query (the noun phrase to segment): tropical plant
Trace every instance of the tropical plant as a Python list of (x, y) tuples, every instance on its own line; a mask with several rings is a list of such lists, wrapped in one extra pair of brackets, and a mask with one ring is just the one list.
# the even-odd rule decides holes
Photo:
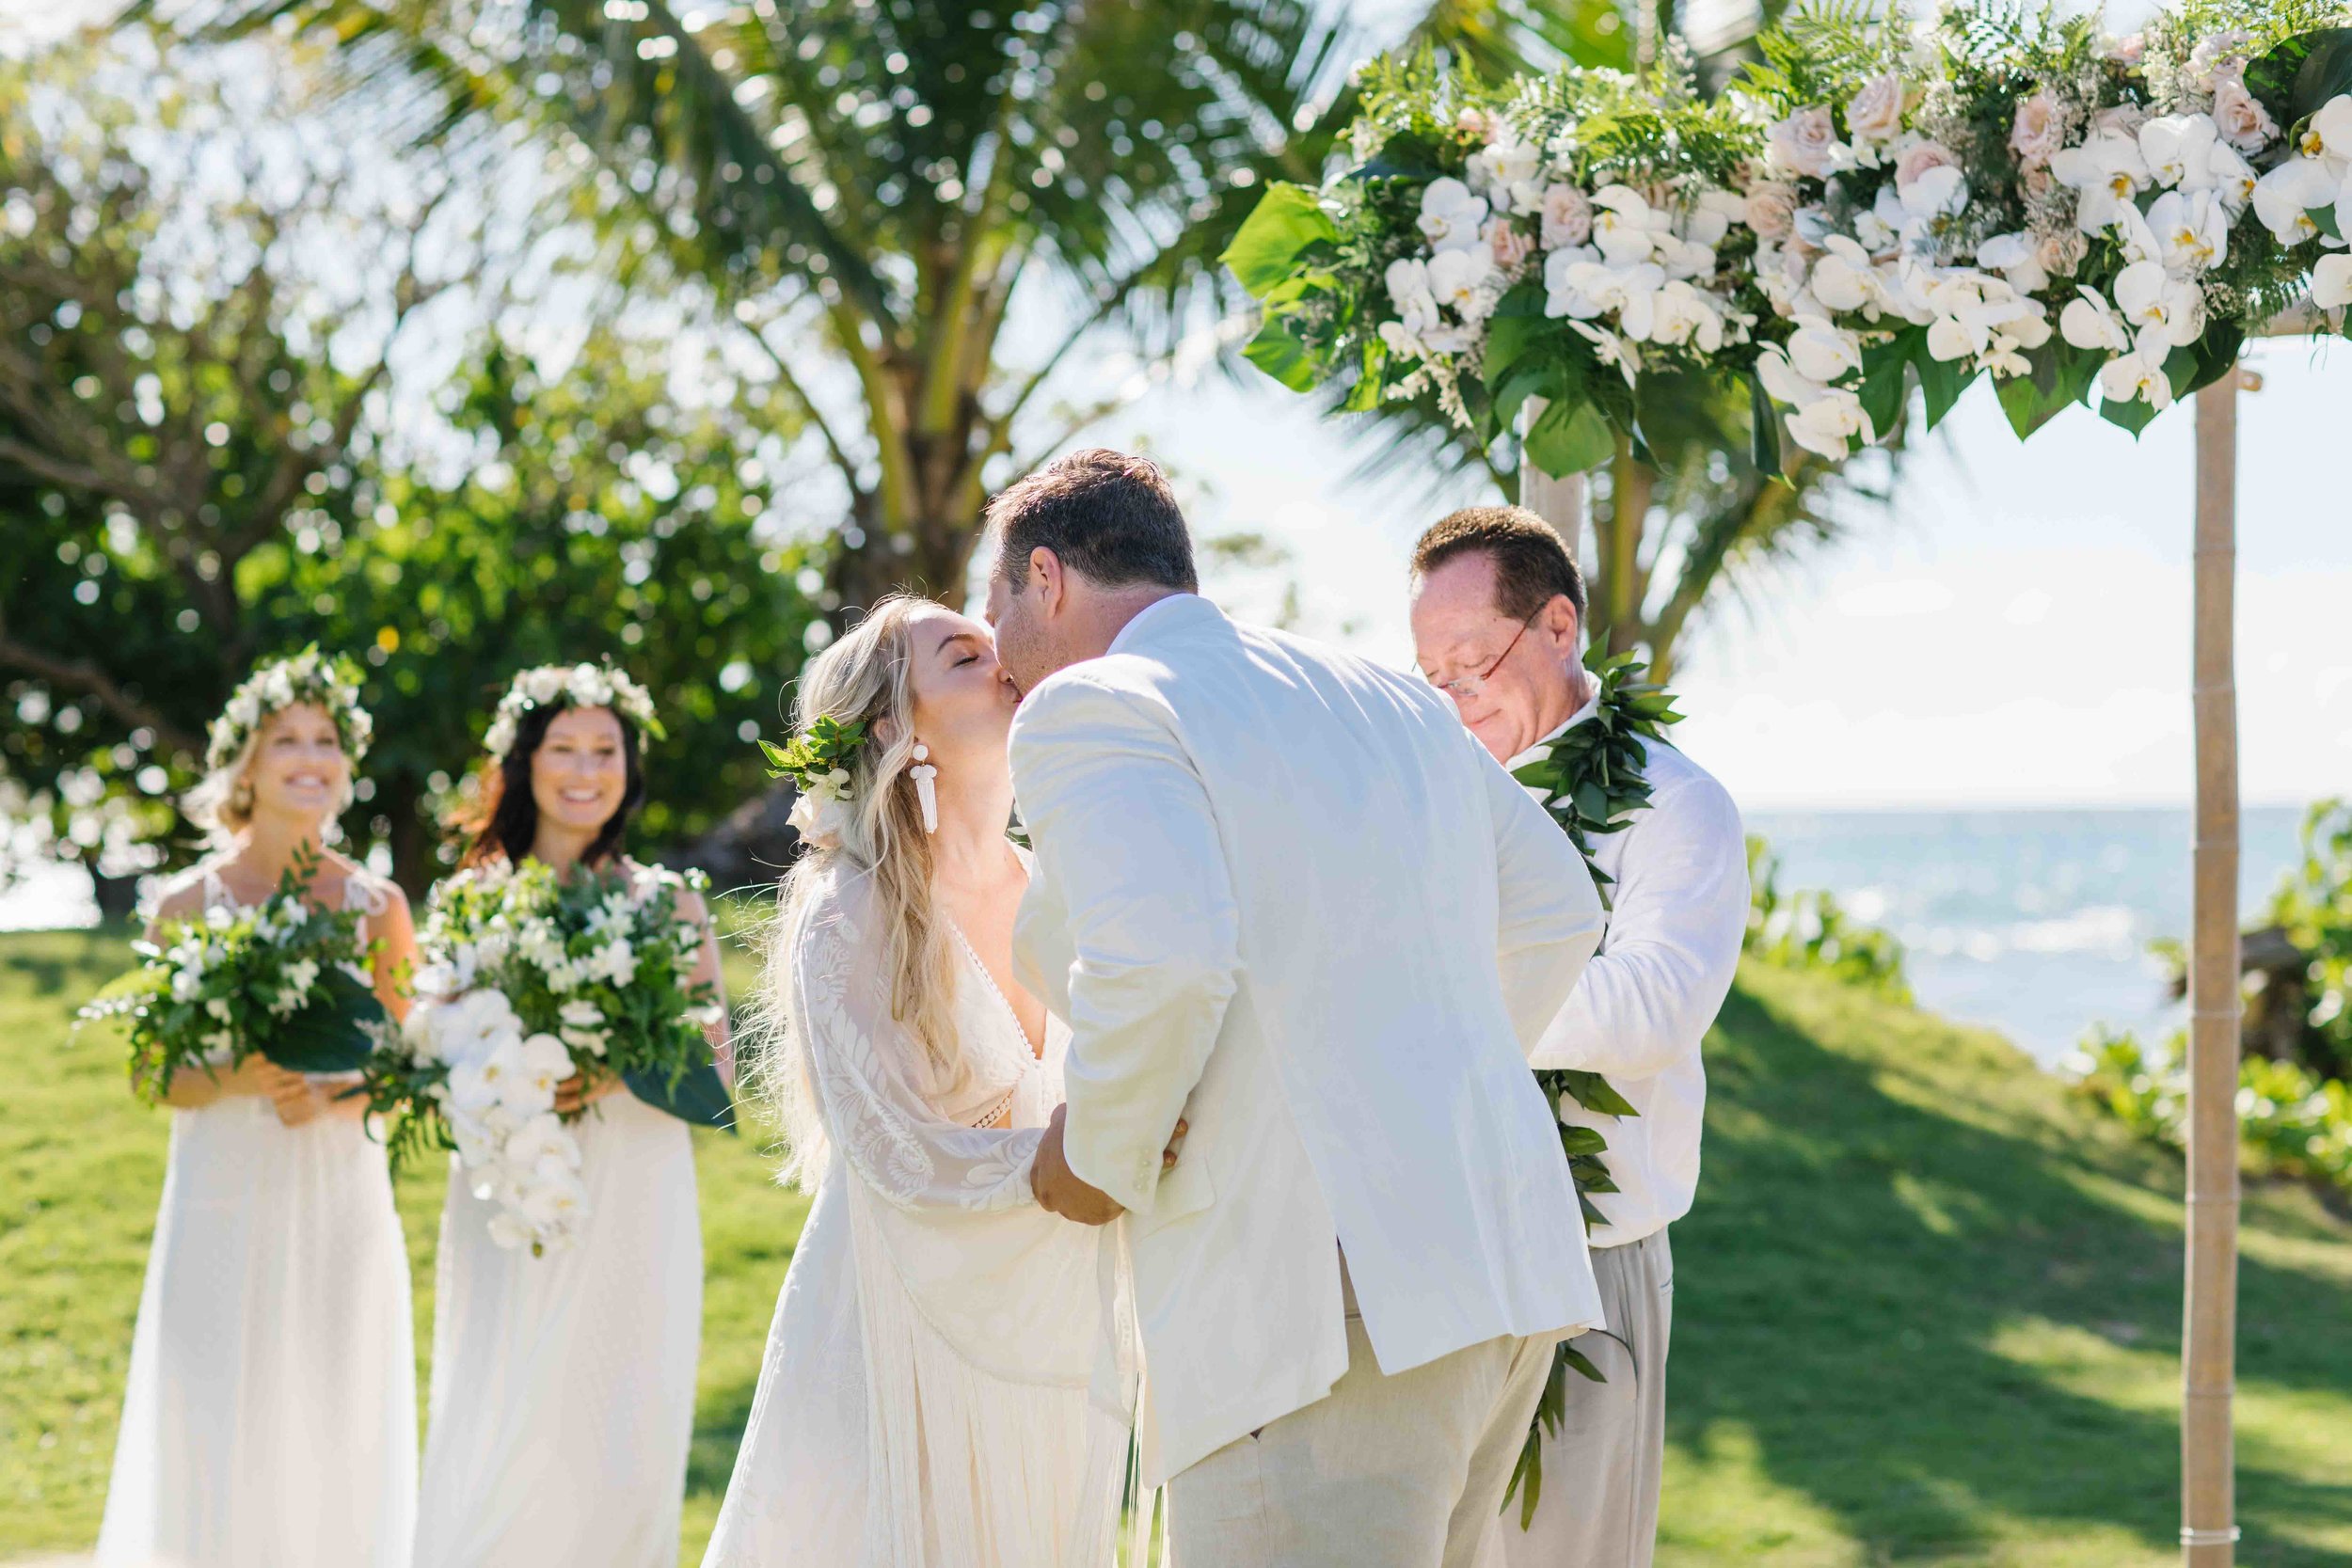
[[(2301, 829), (2302, 863), (2282, 878), (2264, 911), (2240, 936), (2241, 1049), (2245, 1056), (2297, 1065), (2319, 1078), (2352, 1082), (2352, 802), (2328, 798), (2310, 806)], [(2171, 993), (2176, 1000), (2187, 995), (2187, 952), (2181, 941), (2165, 937), (2150, 943), (2151, 952), (2169, 973)]]
[[(797, 419), (770, 387), (693, 359), (694, 315), (660, 336), (595, 327), (569, 352), (534, 361), (490, 335), (457, 332), (459, 364), (425, 412), (400, 422), (389, 412), (387, 337), (448, 282), (421, 280), (412, 261), (425, 214), (372, 214), (330, 178), (287, 177), (298, 143), (247, 135), (256, 113), (217, 55), (165, 76), (97, 56), (55, 57), (14, 73), (0, 176), (0, 686), (16, 721), (0, 732), (0, 775), (10, 817), (45, 826), (24, 848), (88, 863), (122, 910), (134, 874), (187, 855), (193, 839), (175, 804), (200, 765), (205, 725), (255, 657), (311, 643), (363, 658), (377, 734), (348, 829), (389, 847), (399, 878), (418, 893), (436, 864), (437, 820), (474, 756), (496, 693), (518, 665), (611, 655), (642, 678), (675, 722), (650, 756), (645, 835), (671, 843), (700, 832), (758, 783), (755, 736), (803, 656), (815, 608), (808, 552), (775, 519)], [(352, 251), (384, 261), (373, 288), (323, 294), (306, 261), (352, 277)], [(204, 160), (272, 177), (194, 191), (174, 171)], [(673, 395), (674, 377), (700, 389), (691, 404)], [(403, 170), (371, 166), (378, 190)]]
[[(350, 516), (364, 408), (384, 382), (404, 326), (454, 275), (428, 281), (417, 261), (435, 211), (430, 199), (367, 200), (346, 191), (331, 149), (259, 149), (240, 130), (257, 94), (215, 76), (156, 77), (149, 60), (76, 50), (0, 68), (0, 681), (18, 721), (0, 734), (0, 765), (20, 815), (47, 818), (55, 852), (89, 865), (118, 905), (175, 820), (169, 795), (191, 781), (205, 721), (255, 655), (285, 645), (277, 625), (253, 613), (251, 585), (294, 540), (322, 538)], [(292, 263), (334, 257), (328, 278)]]
[[(2277, 1174), (2317, 1180), (2352, 1194), (2352, 1083), (2321, 1077), (2295, 1063), (2249, 1057), (2240, 1062), (2236, 1109), (2243, 1162), (2257, 1174)], [(2178, 1148), (2185, 1145), (2188, 1098), (2185, 1032), (2176, 1030), (2153, 1048), (2133, 1034), (2094, 1027), (2067, 1064), (2081, 1093), (2142, 1136)]]
[(2323, 1076), (2352, 1082), (2352, 801), (2332, 798), (2316, 802), (2309, 810), (2302, 830), (2303, 863), (2276, 890), (2267, 912), (2268, 922), (2302, 959), (2300, 985), (2293, 988), (2300, 1007), (2299, 1027), (2284, 1054)]
[(1763, 837), (1752, 835), (1747, 839), (1751, 906), (1742, 949), (1752, 958), (1779, 967), (1821, 973), (1864, 987), (1894, 1002), (1908, 1004), (1914, 1000), (1906, 974), (1902, 942), (1890, 932), (1850, 914), (1827, 890), (1783, 891), (1779, 884), (1779, 864)]
[[(1178, 0), (1156, 6), (1057, 0), (1001, 8), (913, 0), (882, 8), (857, 0), (678, 8), (660, 0), (227, 0), (198, 11), (215, 29), (291, 28), (339, 52), (348, 101), (452, 147), (483, 126), (518, 125), (557, 153), (558, 191), (596, 216), (627, 265), (710, 282), (823, 450), (846, 500), (824, 567), (833, 604), (854, 608), (905, 583), (959, 595), (986, 496), (1198, 352), (1218, 290), (1214, 259), (1263, 182), (1321, 174), (1341, 33), (1328, 9), (1301, 0)], [(1114, 324), (1130, 329), (1144, 356), (1115, 353)]]

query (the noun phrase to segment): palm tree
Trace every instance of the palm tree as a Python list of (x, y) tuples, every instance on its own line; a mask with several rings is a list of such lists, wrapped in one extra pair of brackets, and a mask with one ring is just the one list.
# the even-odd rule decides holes
[[(825, 600), (838, 614), (907, 582), (954, 596), (964, 582), (984, 498), (1126, 403), (1179, 359), (1222, 339), (1232, 300), (1213, 260), (1268, 179), (1314, 182), (1350, 109), (1343, 63), (1375, 42), (1437, 45), (1491, 76), (1576, 63), (1638, 68), (1685, 34), (1709, 48), (1704, 74), (1721, 81), (1765, 8), (1741, 0), (1432, 0), (1401, 39), (1371, 40), (1344, 32), (1335, 7), (1298, 0), (1058, 0), (1006, 11), (931, 0), (769, 0), (690, 8), (670, 0), (215, 0), (197, 16), (214, 32), (284, 27), (331, 42), (344, 89), (454, 150), (497, 126), (542, 145), (626, 261), (715, 286), (823, 452), (843, 491)], [(1670, 669), (1679, 633), (1735, 592), (1751, 569), (1833, 536), (1870, 488), (1820, 464), (1800, 467), (1790, 487), (1754, 467), (1738, 403), (1694, 397), (1648, 429), (1647, 463), (1628, 448), (1593, 484), (1595, 633)], [(1422, 411), (1390, 409), (1369, 420), (1374, 467), (1440, 451), (1451, 465), (1485, 462), (1509, 492), (1512, 454), (1470, 453)]]
[[(828, 570), (831, 604), (847, 610), (909, 581), (954, 596), (963, 584), (984, 497), (1123, 404), (1201, 341), (1222, 289), (1215, 259), (1266, 179), (1317, 180), (1337, 115), (1341, 33), (1330, 8), (1301, 0), (1054, 0), (993, 7), (925, 0), (770, 0), (690, 7), (668, 0), (221, 0), (196, 20), (211, 35), (281, 29), (332, 45), (331, 67), (345, 96), (457, 152), (503, 133), (537, 143), (607, 236), (653, 235), (628, 261), (717, 287), (776, 382), (814, 433), (848, 498)], [(1109, 372), (1099, 362), (1131, 345), (1142, 353)]]

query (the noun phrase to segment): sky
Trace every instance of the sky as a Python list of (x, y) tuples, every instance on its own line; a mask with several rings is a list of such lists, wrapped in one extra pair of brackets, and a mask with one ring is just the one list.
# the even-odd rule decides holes
[[(1680, 655), (1681, 745), (1754, 808), (2184, 803), (2191, 797), (2190, 645), (2193, 410), (2179, 406), (2150, 424), (2137, 442), (2087, 410), (2074, 409), (2020, 444), (1981, 383), (1910, 459), (1889, 507), (1861, 521), (1847, 540), (1780, 572), (1746, 603), (1721, 609)], [(2296, 804), (2352, 786), (2352, 479), (2333, 465), (2352, 430), (2352, 344), (2295, 340), (2261, 345), (2248, 360), (2265, 385), (2241, 398), (2237, 637), (2242, 793), (2249, 803)], [(1363, 452), (1298, 397), (1253, 373), (1161, 388), (1095, 433), (1104, 444), (1142, 446), (1171, 467), (1200, 533), (1261, 530), (1295, 553), (1310, 629), (1400, 667), (1410, 661), (1403, 566), (1412, 537), (1454, 504), (1496, 499), (1480, 485), (1352, 479)]]

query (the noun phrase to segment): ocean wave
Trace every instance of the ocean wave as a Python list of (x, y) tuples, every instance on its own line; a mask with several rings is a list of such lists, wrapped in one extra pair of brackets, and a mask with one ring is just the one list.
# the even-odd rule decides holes
[(2147, 942), (2137, 911), (2121, 905), (2090, 905), (2048, 918), (1987, 926), (1933, 926), (1900, 933), (1907, 944), (1931, 954), (1963, 958), (1980, 962), (1992, 962), (2010, 953), (2042, 955), (2090, 955), (2125, 960), (2144, 954)]

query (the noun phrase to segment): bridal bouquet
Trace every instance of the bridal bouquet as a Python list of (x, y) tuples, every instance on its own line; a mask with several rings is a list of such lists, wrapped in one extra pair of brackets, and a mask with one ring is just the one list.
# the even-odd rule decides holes
[(2192, 0), (2126, 39), (2103, 35), (2096, 17), (1965, 0), (1919, 22), (1837, 6), (1799, 12), (1756, 40), (1760, 57), (1725, 94), (1706, 98), (1677, 44), (1645, 75), (1580, 68), (1502, 89), (1421, 62), (1375, 61), (1359, 75), (1364, 112), (1351, 132), (1354, 165), (1318, 189), (1274, 184), (1224, 257), (1265, 317), (1248, 356), (1295, 390), (1340, 384), (1350, 410), (1426, 396), (1485, 444), (1502, 437), (1531, 396), (1546, 404), (1524, 436), (1527, 457), (1555, 475), (1589, 468), (1641, 434), (1640, 406), (1677, 372), (1747, 383), (1761, 467), (1782, 471), (1781, 438), (1834, 460), (1893, 434), (1915, 379), (1932, 426), (1979, 375), (1990, 377), (2021, 436), (2096, 390), (2103, 417), (2136, 433), (2166, 406), (2225, 373), (2246, 336), (2306, 299), (2342, 331), (2352, 281), (2352, 33), (2342, 0)]
[(357, 913), (315, 908), (304, 898), (316, 862), (299, 857), (270, 899), (248, 910), (210, 909), (199, 917), (166, 925), (155, 942), (136, 944), (142, 964), (106, 987), (79, 1011), (83, 1021), (121, 1020), (129, 1037), (131, 1075), (140, 1093), (162, 1104), (175, 1072), (237, 1064), (255, 1052), (291, 1070), (328, 1074), (360, 1069), (367, 1061), (385, 1011), (375, 996), (358, 936)]
[(555, 1107), (558, 1085), (577, 1073), (589, 1087), (618, 1077), (648, 1102), (691, 1121), (724, 1123), (729, 1101), (710, 1065), (706, 1026), (718, 1006), (708, 986), (690, 980), (700, 956), (702, 927), (678, 913), (677, 892), (705, 882), (667, 872), (580, 874), (565, 884), (546, 865), (529, 862), (522, 868), (462, 871), (437, 886), (419, 942), (425, 960), (415, 980), (419, 1002), (397, 1035), (388, 1035), (369, 1070), (375, 1107), (398, 1113), (391, 1143), (396, 1153), (434, 1147), (454, 1148), (477, 1196), (498, 1203), (489, 1229), (499, 1244), (540, 1253), (570, 1243), (589, 1217), (580, 1143)]

